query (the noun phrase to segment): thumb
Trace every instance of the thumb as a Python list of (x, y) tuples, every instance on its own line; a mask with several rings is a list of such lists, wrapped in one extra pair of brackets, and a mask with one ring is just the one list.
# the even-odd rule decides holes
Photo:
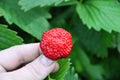
[(43, 55), (41, 55), (41, 56), (37, 58), (37, 59), (23, 67), (15, 71), (9, 72), (4, 74), (2, 77), (8, 75), (6, 76), (10, 78), (8, 79), (12, 78), (14, 80), (43, 80), (46, 76), (47, 78), (47, 74), (48, 75), (52, 72), (53, 72), (57, 71), (59, 67), (58, 68), (58, 64), (54, 61), (51, 60), (47, 58)]

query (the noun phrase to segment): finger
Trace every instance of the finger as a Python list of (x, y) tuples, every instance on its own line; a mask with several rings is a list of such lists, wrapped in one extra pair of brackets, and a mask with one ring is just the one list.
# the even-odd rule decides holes
[(11, 72), (10, 72), (3, 74), (5, 75), (1, 74), (0, 79), (1, 80), (1, 76), (3, 79), (3, 76), (7, 77), (8, 79), (21, 80), (44, 80), (45, 76), (46, 78), (48, 74), (49, 75), (52, 71), (58, 70), (58, 64), (55, 62), (48, 62), (47, 66), (46, 64), (47, 62), (44, 63), (40, 57), (37, 58), (37, 59), (32, 62), (28, 64), (22, 68), (18, 70)]
[(0, 65), (0, 73), (5, 72), (7, 71), (3, 68), (4, 67)]
[(59, 64), (57, 63), (56, 62), (55, 67), (52, 72), (53, 73), (57, 72), (59, 69)]
[(33, 60), (40, 55), (39, 48), (39, 43), (31, 43), (33, 44), (28, 44), (20, 45), (9, 48), (2, 51), (0, 51), (0, 65), (4, 67), (2, 68), (5, 68), (7, 71), (12, 70), (19, 66), (20, 64), (29, 62)]

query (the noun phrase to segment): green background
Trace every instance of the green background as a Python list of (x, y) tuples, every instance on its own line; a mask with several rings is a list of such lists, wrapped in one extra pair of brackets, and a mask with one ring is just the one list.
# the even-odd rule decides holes
[(120, 80), (120, 1), (118, 0), (28, 0), (0, 0), (0, 50), (2, 50), (10, 47), (16, 45), (31, 43), (40, 42), (42, 33), (47, 30), (50, 29), (57, 27), (60, 27), (65, 29), (71, 33), (73, 37), (73, 47), (71, 53), (71, 55), (66, 59), (57, 60), (60, 65), (60, 70), (57, 72), (48, 76), (45, 80)]

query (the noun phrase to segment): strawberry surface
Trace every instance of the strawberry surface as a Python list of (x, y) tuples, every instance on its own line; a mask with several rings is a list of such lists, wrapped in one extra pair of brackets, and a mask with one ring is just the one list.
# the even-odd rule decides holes
[(49, 58), (53, 60), (58, 60), (59, 59), (68, 57), (72, 48), (72, 35), (68, 32), (65, 30), (61, 28), (54, 28), (52, 29), (47, 31), (43, 33), (42, 38), (40, 43), (40, 47), (44, 55)]

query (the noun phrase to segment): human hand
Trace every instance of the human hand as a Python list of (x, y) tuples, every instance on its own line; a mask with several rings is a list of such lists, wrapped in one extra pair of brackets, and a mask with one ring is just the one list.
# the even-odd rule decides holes
[[(30, 44), (26, 44), (17, 46), (14, 46), (10, 48), (0, 51), (0, 80), (43, 80), (46, 76), (52, 72), (53, 72), (57, 71), (59, 67), (57, 63), (55, 62), (51, 62), (47, 61), (44, 63), (45, 62), (41, 60), (45, 57), (42, 57), (41, 54), (42, 53), (40, 49), (39, 48), (39, 43), (34, 43)], [(23, 64), (27, 64), (26, 65), (18, 69), (19, 66)]]

